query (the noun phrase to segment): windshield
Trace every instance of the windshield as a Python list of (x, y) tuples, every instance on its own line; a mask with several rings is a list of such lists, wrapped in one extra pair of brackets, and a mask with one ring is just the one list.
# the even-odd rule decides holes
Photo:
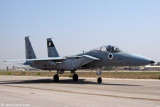
[(110, 45), (106, 46), (102, 46), (98, 48), (92, 50), (95, 51), (102, 51), (115, 52), (121, 52), (121, 51), (117, 46), (113, 46)]

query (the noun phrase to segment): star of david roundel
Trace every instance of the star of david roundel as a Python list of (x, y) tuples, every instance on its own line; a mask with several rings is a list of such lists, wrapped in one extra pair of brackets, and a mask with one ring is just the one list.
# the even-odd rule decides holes
[(108, 57), (110, 60), (113, 59), (113, 55), (114, 54), (110, 53), (109, 52)]

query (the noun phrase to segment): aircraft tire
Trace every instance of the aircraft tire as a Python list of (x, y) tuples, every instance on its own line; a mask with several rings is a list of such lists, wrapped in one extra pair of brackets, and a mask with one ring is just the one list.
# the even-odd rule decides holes
[(98, 83), (102, 83), (102, 79), (99, 77), (97, 80)]
[(55, 82), (58, 82), (59, 81), (59, 77), (57, 73), (55, 76), (54, 74), (54, 78), (53, 78)]
[(78, 81), (78, 75), (77, 74), (73, 74), (73, 81)]

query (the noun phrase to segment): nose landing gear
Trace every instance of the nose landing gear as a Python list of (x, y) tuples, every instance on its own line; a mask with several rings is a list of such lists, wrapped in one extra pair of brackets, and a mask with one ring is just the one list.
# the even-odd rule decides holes
[(97, 80), (98, 83), (102, 83), (102, 80), (100, 76)]
[(102, 77), (101, 79), (102, 75), (102, 70), (100, 69), (98, 69), (96, 73), (98, 76), (97, 82), (100, 83), (102, 83)]

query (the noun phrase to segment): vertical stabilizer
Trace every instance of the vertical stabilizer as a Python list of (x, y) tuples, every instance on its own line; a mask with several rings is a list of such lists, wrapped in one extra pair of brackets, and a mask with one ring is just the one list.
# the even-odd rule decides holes
[(51, 38), (48, 38), (47, 41), (48, 55), (48, 57), (59, 57), (59, 55), (55, 47), (55, 46), (52, 41)]
[(26, 59), (36, 59), (36, 56), (32, 47), (31, 43), (29, 39), (29, 36), (28, 36), (26, 37), (25, 38), (25, 45), (26, 55)]

